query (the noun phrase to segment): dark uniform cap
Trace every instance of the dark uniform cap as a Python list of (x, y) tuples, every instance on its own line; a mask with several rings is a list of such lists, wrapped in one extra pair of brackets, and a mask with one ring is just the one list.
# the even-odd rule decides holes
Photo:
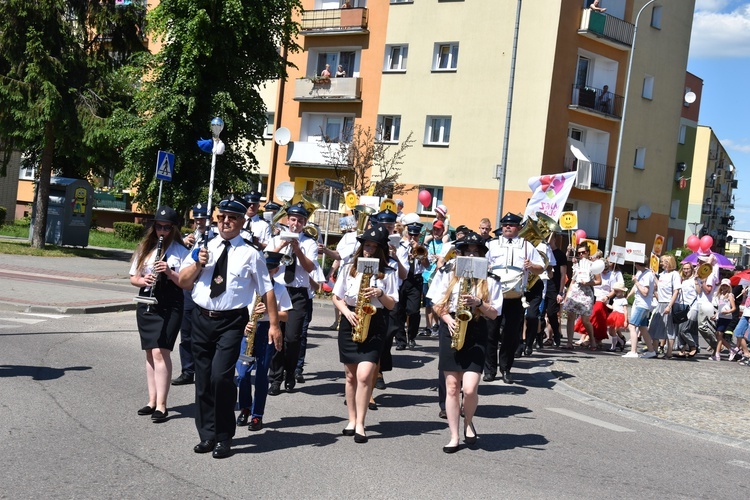
[(281, 209), (281, 205), (275, 202), (271, 201), (270, 201), (265, 204), (264, 209), (264, 210), (273, 211), (277, 211)]
[(361, 236), (357, 237), (358, 241), (363, 244), (367, 241), (372, 241), (378, 244), (379, 247), (386, 252), (388, 252), (388, 237), (389, 235), (387, 230), (381, 226), (379, 227), (370, 229), (364, 232)]
[(174, 225), (178, 224), (179, 217), (175, 210), (168, 206), (164, 206), (157, 208), (154, 219), (155, 222), (167, 222)]
[(231, 194), (226, 198), (219, 203), (218, 208), (219, 212), (226, 212), (239, 214), (244, 216), (249, 207), (249, 203), (243, 198), (237, 197), (233, 194)]
[[(192, 207), (193, 217), (194, 219), (201, 218), (208, 218), (208, 209), (207, 205), (203, 204), (199, 202), (199, 203)], [(212, 207), (212, 213), (214, 208)]]
[(455, 246), (458, 251), (462, 251), (466, 249), (469, 245), (477, 245), (480, 253), (483, 256), (487, 253), (487, 248), (484, 241), (479, 234), (473, 232), (469, 232), (464, 238), (455, 242)]
[(255, 191), (251, 191), (251, 192), (246, 193), (243, 198), (250, 203), (259, 203), (261, 199), (261, 195), (259, 192)]
[(268, 269), (272, 269), (280, 266), (281, 259), (285, 254), (280, 252), (276, 252), (266, 251), (264, 255), (266, 263)]
[(305, 217), (306, 219), (309, 217), (309, 213), (302, 202), (299, 203), (291, 206), (287, 210), (287, 216), (295, 215)]
[(407, 225), (407, 230), (408, 234), (413, 235), (419, 235), (421, 232), (424, 225), (424, 224), (417, 222), (418, 223), (414, 223)]
[(395, 223), (397, 219), (397, 214), (389, 209), (380, 212), (374, 215), (378, 223)]
[(500, 237), (502, 234), (502, 228), (499, 228), (492, 231), (492, 232), (496, 237)]
[(519, 215), (508, 212), (503, 217), (500, 222), (503, 223), (510, 223), (520, 225), (522, 219)]
[(467, 226), (463, 225), (459, 225), (455, 230), (455, 233), (464, 233), (465, 235), (471, 232), (471, 231)]

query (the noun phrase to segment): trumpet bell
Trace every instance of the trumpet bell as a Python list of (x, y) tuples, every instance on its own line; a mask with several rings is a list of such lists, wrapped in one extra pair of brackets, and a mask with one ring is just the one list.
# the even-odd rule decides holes
[(546, 233), (545, 237), (548, 237), (550, 233), (554, 233), (563, 232), (562, 227), (553, 219), (545, 214), (541, 212), (537, 212), (536, 214), (538, 221), (538, 225), (545, 228), (541, 232)]
[(318, 230), (314, 225), (309, 224), (304, 227), (302, 232), (307, 236), (312, 239), (317, 240), (319, 235), (319, 231)]
[(357, 226), (356, 231), (358, 235), (363, 233), (368, 221), (369, 217), (377, 211), (374, 208), (362, 205), (358, 205), (353, 208), (358, 212)]

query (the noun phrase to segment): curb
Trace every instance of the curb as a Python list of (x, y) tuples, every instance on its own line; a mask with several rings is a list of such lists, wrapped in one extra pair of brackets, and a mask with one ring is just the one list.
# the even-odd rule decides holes
[(70, 315), (93, 314), (128, 311), (136, 309), (137, 304), (132, 302), (95, 306), (44, 306), (20, 304), (5, 302), (0, 302), (0, 310), (25, 313), (48, 314), (66, 314)]

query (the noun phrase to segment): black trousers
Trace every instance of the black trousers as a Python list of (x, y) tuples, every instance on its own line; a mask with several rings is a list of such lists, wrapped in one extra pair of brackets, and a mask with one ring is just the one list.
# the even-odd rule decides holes
[(488, 320), (488, 338), (485, 359), (484, 373), (495, 376), (498, 369), (507, 372), (512, 368), (516, 350), (519, 344), (520, 337), (519, 332), (523, 325), (525, 311), (520, 298), (516, 299), (507, 299), (503, 300), (502, 314), (492, 321)]
[(238, 359), (245, 326), (249, 318), (247, 308), (243, 308), (234, 315), (222, 318), (207, 318), (197, 308), (193, 310), (192, 351), (195, 365), (196, 417), (196, 426), (201, 440), (210, 440), (223, 441), (233, 437), (236, 429), (234, 410), (237, 398), (237, 389), (234, 381), (235, 365)]
[(282, 350), (274, 352), (269, 373), (269, 381), (271, 385), (280, 385), (285, 380), (293, 380), (299, 357), (301, 336), (306, 316), (311, 313), (312, 303), (309, 299), (308, 289), (304, 287), (297, 288), (293, 287), (286, 287), (292, 303), (292, 309), (287, 311), (288, 320), (281, 325), (283, 336)]
[[(421, 275), (418, 275), (404, 280), (399, 291), (399, 301), (394, 308), (396, 313), (390, 317), (395, 320), (392, 326), (394, 333), (396, 344), (400, 346), (406, 346), (408, 341), (416, 339), (418, 333), (420, 321), (420, 309), (422, 297), (423, 279)], [(408, 333), (406, 329), (406, 322), (408, 318)]]
[[(526, 330), (525, 346), (529, 348), (533, 347), (534, 342), (537, 337), (537, 332), (539, 324), (540, 312), (540, 308), (542, 301), (544, 289), (544, 284), (540, 278), (533, 287), (525, 295), (527, 301), (530, 306), (525, 310)], [(523, 328), (521, 328), (520, 335), (523, 336)]]
[(561, 339), (560, 324), (558, 316), (560, 309), (560, 305), (557, 301), (558, 292), (555, 290), (550, 291), (548, 288), (544, 301), (544, 311), (540, 319), (543, 331), (547, 322), (548, 322), (552, 330), (554, 343), (556, 346), (560, 346)]
[(195, 307), (190, 291), (185, 291), (184, 296), (183, 317), (180, 332), (180, 338), (179, 351), (181, 366), (181, 373), (189, 375), (193, 375), (195, 371), (192, 350), (192, 313)]

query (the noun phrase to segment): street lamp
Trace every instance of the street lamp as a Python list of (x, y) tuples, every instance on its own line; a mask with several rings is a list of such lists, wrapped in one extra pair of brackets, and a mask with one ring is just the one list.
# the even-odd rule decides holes
[[(208, 235), (210, 229), (212, 209), (212, 200), (214, 185), (216, 159), (217, 155), (223, 154), (225, 149), (224, 143), (219, 138), (224, 127), (224, 123), (222, 119), (218, 117), (214, 117), (211, 121), (210, 125), (213, 142), (211, 167), (207, 206), (208, 217), (206, 221), (206, 230), (205, 234)], [(204, 244), (207, 244), (209, 238), (205, 237)]]
[(609, 255), (613, 242), (613, 227), (615, 203), (619, 169), (622, 150), (622, 144), (626, 120), (626, 116), (633, 58), (635, 52), (637, 31), (639, 19), (645, 8), (656, 1), (650, 0), (640, 9), (635, 19), (633, 34), (633, 40), (629, 57), (628, 66), (626, 76), (626, 82), (621, 121), (618, 137), (617, 152), (610, 205), (607, 226), (606, 247), (606, 251), (604, 255)]

